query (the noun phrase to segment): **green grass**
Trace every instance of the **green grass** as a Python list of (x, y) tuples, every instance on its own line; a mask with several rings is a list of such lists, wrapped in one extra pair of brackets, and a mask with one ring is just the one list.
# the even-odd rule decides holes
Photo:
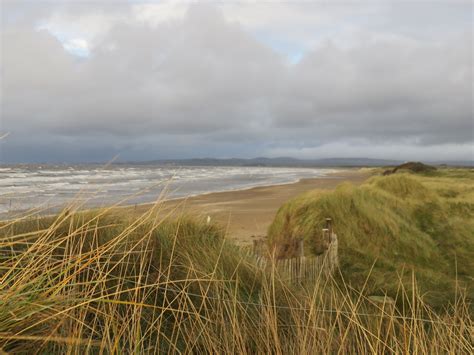
[(468, 299), (473, 300), (474, 262), (474, 169), (444, 169), (420, 175), (405, 173), (373, 177), (359, 188), (345, 183), (332, 192), (314, 191), (301, 195), (282, 206), (269, 230), (270, 240), (275, 243), (293, 238), (305, 238), (305, 249), (312, 253), (318, 253), (321, 246), (321, 231), (326, 216), (332, 218), (339, 241), (339, 252), (342, 272), (346, 281), (357, 288), (362, 287), (370, 271), (367, 293), (396, 296), (400, 278), (409, 290), (411, 286), (411, 269), (415, 272), (424, 299), (437, 308), (455, 300), (458, 287), (467, 288)]
[(112, 209), (78, 213), (65, 212), (55, 217), (31, 217), (0, 223), (0, 353), (170, 353), (388, 353), (392, 352), (453, 353), (469, 353), (472, 348), (472, 322), (468, 303), (461, 288), (452, 307), (437, 312), (426, 303), (418, 291), (416, 277), (411, 278), (409, 293), (405, 284), (398, 283), (397, 308), (387, 307), (382, 303), (375, 304), (367, 297), (371, 284), (357, 288), (337, 280), (322, 277), (303, 284), (290, 284), (270, 267), (260, 268), (251, 254), (228, 241), (218, 227), (184, 217), (177, 220), (165, 219), (159, 203), (140, 216), (131, 217)]

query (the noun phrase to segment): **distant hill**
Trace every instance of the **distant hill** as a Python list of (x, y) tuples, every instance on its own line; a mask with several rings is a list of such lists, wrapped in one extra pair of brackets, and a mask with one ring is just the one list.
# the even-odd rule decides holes
[[(383, 159), (361, 158), (337, 158), (315, 159), (299, 159), (288, 157), (278, 157), (274, 158), (260, 157), (248, 159), (236, 158), (223, 159), (211, 158), (172, 159), (166, 159), (135, 163), (138, 164), (159, 164), (168, 165), (191, 166), (248, 166), (289, 167), (364, 167), (387, 166), (396, 166), (404, 163), (404, 161)], [(474, 166), (474, 161), (441, 161), (437, 162), (427, 162), (433, 165), (466, 166)]]

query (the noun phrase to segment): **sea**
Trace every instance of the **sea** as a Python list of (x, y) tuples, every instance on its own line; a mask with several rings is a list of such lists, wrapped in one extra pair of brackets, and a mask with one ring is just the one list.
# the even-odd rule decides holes
[(323, 178), (336, 170), (332, 169), (287, 167), (237, 167), (215, 166), (186, 166), (182, 167), (147, 164), (139, 165), (114, 164), (108, 165), (89, 164), (85, 165), (0, 165), (0, 217), (4, 217), (20, 212), (39, 211), (44, 213), (57, 211), (69, 205), (73, 205), (79, 208), (87, 208), (114, 205), (129, 205), (153, 202), (159, 200), (180, 198), (216, 192), (247, 189), (255, 187), (293, 183), (306, 178)]

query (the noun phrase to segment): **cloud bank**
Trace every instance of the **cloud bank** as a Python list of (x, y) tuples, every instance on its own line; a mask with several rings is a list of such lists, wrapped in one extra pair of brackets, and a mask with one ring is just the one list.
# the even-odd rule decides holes
[[(464, 14), (469, 3), (420, 7), (404, 5), (317, 5), (309, 3), (259, 4), (165, 2), (132, 4), (54, 2), (35, 6), (29, 3), (7, 1), (2, 8), (2, 117), (2, 131), (12, 133), (2, 144), (2, 161), (105, 161), (119, 153), (124, 160), (189, 157), (272, 156), (288, 155), (307, 158), (354, 156), (406, 159), (473, 159), (473, 98), (472, 94), (473, 50), (472, 15)], [(415, 10), (426, 17), (425, 26), (416, 25)]]

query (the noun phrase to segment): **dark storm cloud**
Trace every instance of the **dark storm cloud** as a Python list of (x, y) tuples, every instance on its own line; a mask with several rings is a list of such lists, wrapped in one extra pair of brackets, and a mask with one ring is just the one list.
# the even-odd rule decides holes
[[(16, 7), (10, 4), (3, 12), (2, 45), (2, 130), (11, 132), (9, 140), (3, 143), (3, 160), (12, 160), (101, 160), (104, 155), (121, 153), (130, 159), (147, 159), (179, 156), (288, 154), (308, 157), (321, 155), (325, 146), (332, 147), (333, 155), (351, 155), (356, 151), (373, 156), (382, 151), (398, 159), (397, 151), (383, 146), (409, 146), (403, 153), (436, 159), (422, 146), (431, 146), (434, 153), (445, 147), (450, 158), (467, 159), (472, 155), (473, 124), (472, 109), (472, 31), (463, 23), (457, 26), (453, 13), (448, 13), (453, 29), (446, 35), (435, 33), (432, 38), (400, 35), (397, 28), (388, 29), (378, 22), (384, 29), (379, 32), (357, 30), (357, 39), (349, 44), (338, 35), (330, 36), (310, 45), (300, 62), (290, 65), (287, 57), (269, 43), (258, 41), (244, 21), (229, 15), (221, 8), (208, 4), (186, 6), (185, 11), (169, 6), (167, 16), (151, 7), (134, 8), (123, 4), (109, 13), (100, 6), (63, 7), (29, 8), (26, 4)], [(65, 29), (72, 18), (83, 25), (72, 34)], [(51, 18), (61, 24), (52, 29)], [(408, 24), (403, 27), (410, 33), (414, 31)], [(78, 55), (82, 49), (87, 57)]]

